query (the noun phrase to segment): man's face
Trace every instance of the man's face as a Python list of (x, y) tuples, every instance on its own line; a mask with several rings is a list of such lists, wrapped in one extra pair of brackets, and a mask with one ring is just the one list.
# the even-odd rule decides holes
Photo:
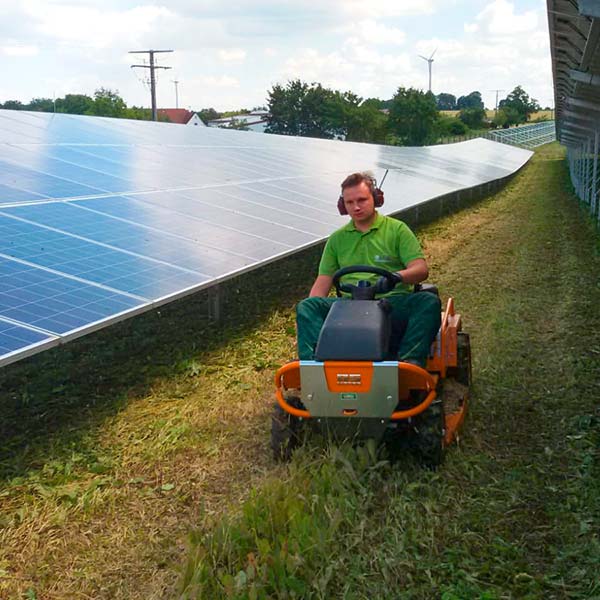
[(373, 218), (375, 211), (374, 199), (368, 185), (364, 181), (355, 186), (344, 189), (343, 194), (344, 204), (349, 215), (355, 223), (367, 223)]

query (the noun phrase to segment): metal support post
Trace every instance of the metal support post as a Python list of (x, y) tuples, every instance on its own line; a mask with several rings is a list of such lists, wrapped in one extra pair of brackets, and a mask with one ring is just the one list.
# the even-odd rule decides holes
[(583, 143), (577, 150), (577, 197), (581, 200), (583, 200), (581, 193), (581, 184), (583, 180)]
[(597, 186), (598, 168), (598, 162), (599, 140), (600, 134), (598, 130), (596, 130), (594, 140), (593, 164), (592, 175), (591, 197), (592, 203), (592, 215), (598, 219), (600, 218), (600, 211), (598, 211), (598, 190)]
[(588, 138), (584, 145), (583, 170), (583, 191), (582, 189), (584, 203), (585, 202), (589, 207), (590, 203), (589, 190), (590, 189), (589, 180), (589, 164), (588, 164), (590, 152), (590, 147), (591, 139)]
[(213, 286), (209, 289), (208, 308), (209, 318), (217, 323), (221, 322), (222, 315), (222, 311), (221, 300), (222, 298), (220, 286), (218, 284)]

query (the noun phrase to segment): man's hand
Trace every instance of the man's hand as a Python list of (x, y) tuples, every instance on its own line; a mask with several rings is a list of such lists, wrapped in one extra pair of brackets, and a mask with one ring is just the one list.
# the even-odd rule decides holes
[(397, 272), (392, 272), (391, 277), (385, 276), (381, 276), (376, 283), (377, 293), (386, 293), (390, 292), (394, 289), (396, 285), (403, 282), (403, 278), (401, 274)]

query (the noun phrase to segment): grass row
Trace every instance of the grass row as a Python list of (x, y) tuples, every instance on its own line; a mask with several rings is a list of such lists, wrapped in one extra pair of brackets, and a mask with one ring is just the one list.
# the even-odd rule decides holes
[(451, 450), (444, 468), (435, 473), (423, 471), (409, 460), (391, 465), (370, 448), (306, 448), (298, 453), (288, 473), (261, 486), (239, 511), (218, 520), (210, 519), (194, 534), (181, 586), (181, 598), (441, 598), (445, 600), (519, 598), (592, 598), (600, 596), (597, 566), (600, 562), (599, 520), (600, 516), (600, 427), (597, 401), (600, 389), (600, 302), (598, 240), (590, 224), (577, 211), (560, 151), (553, 145), (539, 151), (530, 166), (500, 194), (471, 211), (437, 224), (422, 232), (443, 293), (454, 295), (473, 339), (476, 378), (469, 417), (460, 447)]
[[(302, 450), (289, 470), (273, 464), (267, 448), (273, 369), (295, 355), (293, 304), (306, 293), (318, 260), (319, 248), (224, 285), (226, 322), (217, 327), (206, 318), (206, 297), (188, 299), (0, 370), (0, 597), (63, 598), (269, 597), (494, 598), (523, 597), (590, 598), (596, 593), (593, 565), (598, 562), (597, 409), (593, 400), (598, 394), (598, 262), (593, 232), (576, 212), (560, 150), (549, 146), (504, 192), (466, 211), (421, 230), (433, 276), (444, 296), (454, 295), (474, 345), (476, 382), (469, 418), (460, 447), (452, 449), (444, 468), (436, 473), (424, 472), (410, 460), (391, 466), (369, 449), (331, 448), (314, 443)], [(185, 543), (191, 528), (196, 528), (191, 545)]]

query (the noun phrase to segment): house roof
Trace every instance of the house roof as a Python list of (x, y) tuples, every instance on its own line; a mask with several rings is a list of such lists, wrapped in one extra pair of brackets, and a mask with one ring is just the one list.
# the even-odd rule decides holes
[(167, 117), (171, 123), (187, 124), (189, 120), (193, 117), (194, 113), (186, 109), (172, 108), (167, 109), (158, 109), (159, 116)]

